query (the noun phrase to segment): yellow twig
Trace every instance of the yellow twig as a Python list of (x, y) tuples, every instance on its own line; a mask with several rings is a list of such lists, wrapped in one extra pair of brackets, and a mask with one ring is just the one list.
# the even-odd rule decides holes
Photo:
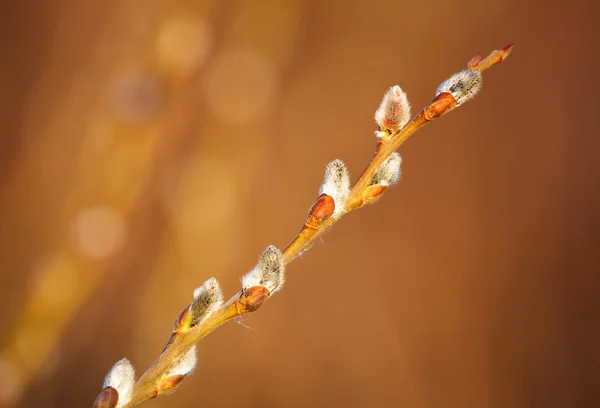
[[(405, 126), (385, 134), (377, 145), (377, 149), (369, 164), (346, 198), (342, 212), (334, 217), (335, 204), (332, 198), (326, 194), (321, 194), (313, 206), (306, 222), (302, 229), (282, 253), (283, 264), (287, 264), (310, 246), (313, 241), (329, 228), (346, 213), (360, 208), (367, 203), (374, 202), (386, 187), (379, 188), (375, 196), (368, 188), (375, 173), (386, 160), (415, 132), (426, 124), (452, 110), (461, 103), (451, 93), (439, 91), (435, 99), (421, 111)], [(265, 287), (256, 286), (239, 292), (195, 327), (189, 327), (189, 319), (190, 308), (186, 308), (178, 320), (185, 330), (176, 330), (162, 353), (151, 367), (135, 383), (130, 402), (121, 406), (125, 408), (133, 407), (149, 399), (162, 395), (160, 385), (171, 368), (178, 361), (199, 341), (223, 324), (241, 315), (257, 310), (271, 295)], [(505, 59), (512, 49), (512, 45), (500, 50), (496, 50), (483, 60), (478, 55), (470, 61), (467, 70), (483, 71)], [(104, 390), (109, 392), (94, 407), (108, 406), (105, 401), (111, 400), (113, 390)], [(172, 383), (177, 386), (183, 376)]]

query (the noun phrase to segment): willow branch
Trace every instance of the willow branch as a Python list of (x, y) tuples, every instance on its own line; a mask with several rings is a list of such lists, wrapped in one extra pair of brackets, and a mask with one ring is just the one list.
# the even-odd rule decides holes
[(375, 133), (380, 139), (371, 161), (353, 187), (349, 187), (349, 177), (343, 163), (337, 159), (328, 166), (319, 197), (312, 206), (308, 218), (298, 234), (282, 252), (273, 247), (267, 248), (256, 267), (242, 278), (242, 290), (223, 303), (217, 280), (211, 279), (195, 292), (193, 302), (176, 318), (174, 330), (169, 341), (156, 361), (137, 381), (133, 381), (133, 367), (125, 358), (116, 364), (106, 378), (104, 388), (94, 403), (94, 408), (126, 408), (133, 407), (145, 401), (174, 391), (181, 381), (189, 375), (195, 366), (195, 344), (223, 324), (242, 315), (255, 311), (283, 285), (285, 266), (310, 247), (313, 241), (327, 230), (345, 214), (377, 201), (389, 185), (396, 183), (400, 170), (400, 157), (395, 151), (418, 129), (451, 111), (473, 97), (481, 87), (481, 73), (506, 58), (512, 49), (512, 45), (493, 52), (483, 60), (479, 54), (468, 63), (467, 69), (456, 74), (440, 85), (433, 100), (409, 121), (410, 107), (402, 90), (396, 86), (389, 90), (375, 116), (380, 129)]

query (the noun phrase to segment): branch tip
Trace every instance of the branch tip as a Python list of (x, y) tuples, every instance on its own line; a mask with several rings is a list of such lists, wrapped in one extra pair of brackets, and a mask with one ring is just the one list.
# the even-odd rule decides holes
[(505, 58), (509, 55), (512, 50), (514, 46), (514, 44), (510, 44), (506, 46), (501, 50), (503, 52), (504, 56), (503, 58)]

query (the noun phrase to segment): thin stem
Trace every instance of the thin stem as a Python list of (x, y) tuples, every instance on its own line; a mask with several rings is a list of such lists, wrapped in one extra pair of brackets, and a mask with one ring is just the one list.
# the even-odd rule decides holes
[(140, 377), (136, 383), (132, 399), (125, 407), (133, 407), (147, 400), (157, 396), (155, 390), (156, 384), (169, 369), (174, 361), (186, 353), (189, 348), (201, 340), (213, 331), (223, 324), (242, 314), (242, 311), (237, 304), (236, 299), (239, 299), (240, 293), (233, 297), (220, 309), (215, 312), (199, 325), (195, 326), (183, 335), (176, 336), (170, 346), (165, 350), (151, 367)]
[[(130, 408), (159, 395), (156, 387), (165, 377), (174, 363), (187, 353), (192, 346), (223, 324), (243, 314), (257, 310), (269, 297), (268, 291), (254, 291), (250, 290), (240, 291), (222, 306), (199, 324), (186, 331), (174, 333), (169, 344), (155, 362), (135, 383), (132, 398), (129, 403), (122, 406), (125, 408)], [(394, 152), (414, 133), (426, 124), (454, 109), (458, 105), (453, 96), (447, 93), (441, 93), (403, 128), (384, 137), (377, 145), (377, 149), (370, 162), (350, 192), (345, 202), (342, 215), (360, 208), (368, 201), (364, 195), (374, 174), (386, 159)], [(317, 225), (308, 221), (297, 235), (283, 251), (283, 263), (288, 264), (311, 245), (315, 239), (321, 235), (340, 219), (341, 215), (320, 220)], [(482, 61), (479, 55), (470, 61), (468, 68), (482, 71), (502, 61), (512, 49), (513, 45), (494, 51)]]

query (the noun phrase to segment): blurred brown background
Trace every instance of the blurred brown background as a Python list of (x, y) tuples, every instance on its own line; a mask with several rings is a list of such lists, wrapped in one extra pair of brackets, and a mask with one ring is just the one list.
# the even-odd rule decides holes
[(486, 1), (153, 0), (21, 1), (2, 4), (0, 83), (0, 407), (90, 407), (111, 364), (126, 355), (141, 373), (151, 364), (168, 338), (174, 317), (191, 299), (192, 291), (211, 275), (218, 278), (228, 296), (239, 288), (239, 277), (253, 266), (266, 245), (285, 246), (301, 226), (318, 189), (326, 162), (341, 157), (357, 177), (365, 166), (375, 146), (372, 116), (386, 88), (396, 83), (406, 90), (416, 112), (431, 99), (439, 83), (464, 66), (474, 54), (516, 43), (510, 59), (486, 73), (484, 90), (475, 100), (419, 132), (401, 150), (404, 160), (402, 181), (376, 205), (349, 215), (309, 252), (289, 266), (287, 286), (258, 313), (243, 319), (250, 329), (230, 323), (201, 342), (197, 372), (174, 395), (145, 403), (149, 407), (600, 407), (599, 187), (597, 98), (598, 6), (592, 2), (494, 0)]

